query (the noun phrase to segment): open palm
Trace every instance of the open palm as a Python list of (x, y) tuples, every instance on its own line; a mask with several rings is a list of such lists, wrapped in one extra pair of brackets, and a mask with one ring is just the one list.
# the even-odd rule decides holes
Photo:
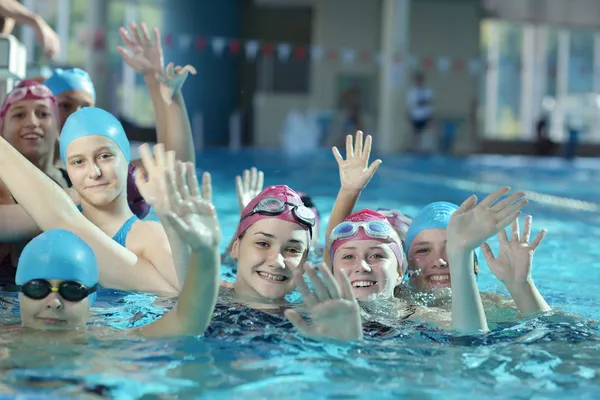
[(157, 76), (163, 72), (164, 59), (159, 29), (153, 28), (153, 38), (150, 37), (145, 23), (141, 23), (140, 27), (142, 32), (141, 36), (137, 26), (135, 22), (130, 22), (129, 27), (129, 31), (123, 27), (119, 28), (119, 33), (126, 47), (118, 46), (117, 49), (126, 63), (140, 74), (145, 75)]
[(524, 283), (530, 280), (534, 253), (545, 237), (546, 230), (542, 230), (531, 243), (529, 243), (531, 230), (532, 217), (527, 215), (522, 235), (519, 234), (519, 226), (518, 219), (515, 219), (511, 225), (511, 236), (510, 241), (504, 228), (498, 233), (498, 237), (500, 245), (498, 256), (495, 257), (489, 245), (485, 242), (482, 246), (483, 254), (490, 269), (497, 278), (504, 283)]
[(346, 159), (343, 158), (336, 146), (332, 148), (333, 154), (339, 166), (340, 179), (342, 188), (360, 191), (364, 189), (373, 176), (382, 161), (377, 159), (369, 166), (369, 161), (372, 144), (372, 137), (368, 134), (363, 146), (363, 132), (357, 131), (354, 145), (350, 134), (346, 136)]
[[(303, 269), (302, 273), (297, 270), (294, 274), (294, 281), (303, 298), (307, 313), (312, 321), (311, 326), (294, 310), (290, 309), (286, 310), (285, 315), (299, 332), (304, 336), (316, 339), (325, 338), (350, 341), (362, 339), (363, 333), (359, 307), (353, 293), (351, 285), (346, 274), (341, 274), (339, 285), (330, 270), (323, 262), (317, 267), (322, 276), (317, 275), (316, 270), (308, 262), (305, 265), (297, 268)], [(303, 273), (308, 276), (316, 293), (311, 292), (303, 277)]]
[(518, 192), (494, 204), (499, 198), (511, 189), (508, 187), (503, 187), (486, 197), (483, 201), (476, 205), (477, 197), (474, 195), (464, 201), (451, 217), (446, 230), (448, 239), (453, 245), (466, 251), (471, 251), (480, 246), (483, 242), (503, 229), (521, 214), (519, 210), (528, 202), (522, 197), (526, 196), (524, 192)]
[(216, 211), (212, 201), (212, 186), (210, 174), (206, 171), (203, 175), (202, 193), (200, 190), (193, 163), (177, 164), (177, 176), (185, 176), (184, 180), (175, 178), (171, 170), (166, 170), (166, 182), (170, 203), (170, 211), (167, 215), (170, 222), (181, 238), (185, 242), (193, 249), (197, 251), (218, 247), (222, 238), (221, 230)]

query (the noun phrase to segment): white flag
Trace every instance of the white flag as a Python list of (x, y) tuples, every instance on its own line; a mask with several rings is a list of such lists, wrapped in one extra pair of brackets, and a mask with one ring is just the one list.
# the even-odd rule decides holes
[(473, 59), (469, 61), (469, 69), (470, 73), (474, 75), (479, 74), (479, 73), (481, 69), (481, 64), (480, 60), (476, 59)]
[(259, 48), (259, 44), (257, 41), (251, 40), (253, 41), (247, 41), (245, 44), (245, 53), (247, 58), (250, 59), (255, 59), (257, 55)]
[(342, 59), (344, 64), (353, 64), (356, 56), (356, 53), (354, 49), (343, 49), (342, 52)]
[(216, 37), (212, 39), (212, 46), (213, 50), (217, 55), (221, 55), (223, 52), (226, 45), (226, 41), (225, 38), (221, 37)]
[(324, 49), (322, 46), (318, 45), (312, 45), (310, 51), (312, 59), (317, 60), (321, 60), (323, 57), (324, 53)]
[(374, 60), (377, 65), (381, 65), (381, 64), (383, 60), (383, 56), (381, 52), (377, 52), (374, 56)]
[(410, 55), (409, 58), (409, 64), (412, 69), (413, 67), (413, 69), (418, 67), (420, 61), (419, 57), (418, 57), (414, 55)]
[(192, 43), (192, 39), (191, 35), (184, 34), (178, 37), (178, 41), (179, 49), (182, 50), (188, 50)]
[(440, 57), (439, 59), (438, 57), (437, 64), (438, 70), (442, 72), (447, 72), (450, 68), (451, 62), (450, 58), (446, 57)]
[(278, 59), (283, 62), (284, 61), (288, 61), (290, 57), (292, 50), (292, 48), (290, 44), (286, 43), (281, 43), (277, 45), (277, 51)]

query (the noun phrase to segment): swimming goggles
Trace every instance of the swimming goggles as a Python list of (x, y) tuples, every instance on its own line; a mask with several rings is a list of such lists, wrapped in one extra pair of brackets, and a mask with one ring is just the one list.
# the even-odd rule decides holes
[(42, 98), (49, 98), (53, 97), (53, 93), (44, 85), (35, 85), (31, 86), (20, 87), (15, 89), (11, 91), (7, 97), (6, 102), (12, 103), (23, 100), (27, 95), (30, 91), (35, 97)]
[(388, 223), (377, 220), (364, 222), (356, 222), (346, 221), (341, 223), (335, 227), (330, 236), (330, 241), (332, 242), (336, 240), (352, 238), (358, 233), (359, 228), (363, 228), (365, 233), (369, 236), (376, 239), (392, 239), (393, 237), (392, 231), (394, 233), (392, 226)]
[(255, 206), (252, 211), (241, 218), (241, 221), (255, 214), (271, 216), (280, 215), (286, 211), (286, 205), (291, 207), (292, 214), (297, 221), (309, 228), (312, 238), (312, 229), (315, 224), (316, 215), (313, 211), (302, 204), (297, 204), (286, 202), (276, 198), (262, 198)]
[(81, 301), (97, 290), (97, 284), (96, 284), (89, 288), (81, 283), (74, 281), (64, 281), (59, 284), (58, 287), (54, 287), (50, 282), (44, 279), (35, 279), (26, 283), (20, 287), (20, 292), (24, 294), (27, 297), (36, 300), (40, 300), (45, 298), (52, 293), (56, 292), (65, 300), (72, 302), (77, 302)]

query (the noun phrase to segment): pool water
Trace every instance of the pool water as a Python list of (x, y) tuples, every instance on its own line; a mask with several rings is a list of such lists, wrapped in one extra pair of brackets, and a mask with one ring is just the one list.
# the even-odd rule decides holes
[[(402, 155), (387, 157), (361, 198), (359, 208), (397, 208), (410, 215), (430, 201), (444, 200), (459, 203), (475, 192), (479, 198), (507, 183), (517, 190), (527, 190), (531, 201), (524, 211), (534, 216), (532, 236), (545, 227), (549, 232), (535, 255), (533, 277), (541, 293), (554, 308), (565, 311), (534, 319), (501, 325), (484, 337), (458, 337), (411, 322), (403, 323), (388, 332), (371, 331), (363, 344), (318, 343), (298, 337), (284, 318), (247, 309), (236, 310), (224, 303), (218, 306), (207, 338), (147, 340), (126, 336), (68, 342), (41, 334), (30, 337), (15, 336), (14, 328), (0, 334), (0, 393), (10, 399), (18, 394), (30, 398), (118, 399), (335, 398), (504, 399), (594, 399), (600, 397), (600, 335), (595, 319), (599, 319), (600, 247), (594, 242), (600, 235), (600, 162), (593, 160), (566, 161), (558, 159), (482, 156), (459, 159)], [(286, 184), (313, 197), (322, 214), (322, 235), (339, 186), (338, 168), (329, 150), (296, 158), (275, 152), (250, 151), (234, 153), (212, 150), (198, 156), (199, 169), (212, 172), (214, 199), (224, 231), (223, 250), (234, 233), (239, 216), (234, 179), (243, 169), (254, 165), (265, 172), (265, 184)], [(158, 317), (173, 303), (153, 296), (104, 290), (100, 293), (91, 325), (119, 329), (142, 325)], [(478, 282), (480, 290), (508, 294), (483, 264)], [(0, 313), (5, 323), (19, 323), (15, 296), (8, 294)], [(222, 266), (223, 279), (233, 280), (232, 266)]]

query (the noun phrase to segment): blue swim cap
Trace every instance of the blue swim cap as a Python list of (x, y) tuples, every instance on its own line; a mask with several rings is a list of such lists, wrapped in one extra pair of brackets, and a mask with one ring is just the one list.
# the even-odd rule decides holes
[(81, 137), (96, 135), (104, 136), (114, 141), (123, 153), (128, 163), (130, 163), (130, 143), (119, 120), (110, 113), (102, 109), (95, 107), (86, 107), (78, 110), (69, 116), (66, 121), (61, 132), (59, 141), (60, 145), (60, 155), (62, 160), (66, 165), (66, 153), (69, 146), (73, 141)]
[[(72, 232), (61, 229), (54, 229), (45, 232), (30, 241), (25, 247), (19, 259), (15, 280), (16, 285), (22, 285), (34, 279), (44, 279), (73, 280), (91, 287), (98, 283), (98, 264), (95, 254), (88, 244)], [(96, 298), (96, 293), (92, 293), (88, 298), (91, 306)]]
[(407, 232), (406, 243), (406, 252), (408, 253), (411, 244), (415, 237), (421, 232), (428, 229), (446, 229), (451, 216), (459, 207), (453, 203), (445, 202), (435, 202), (427, 205), (415, 216)]
[(96, 100), (96, 92), (91, 78), (87, 72), (78, 68), (74, 68), (65, 70), (57, 68), (49, 78), (44, 83), (53, 93), (56, 96), (64, 92), (72, 90), (80, 90), (89, 94), (93, 97), (94, 103)]

